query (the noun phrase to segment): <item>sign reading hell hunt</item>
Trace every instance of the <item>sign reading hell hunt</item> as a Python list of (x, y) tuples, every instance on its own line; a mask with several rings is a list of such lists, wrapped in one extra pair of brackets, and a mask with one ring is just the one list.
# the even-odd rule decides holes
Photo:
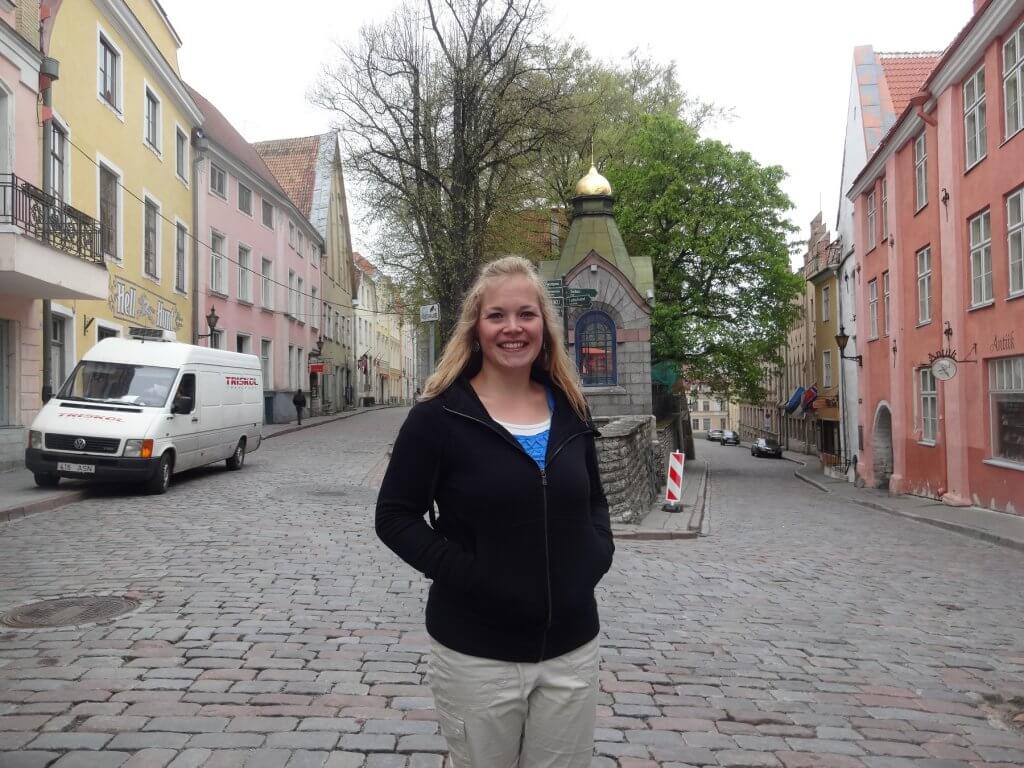
[(123, 279), (111, 276), (108, 294), (108, 304), (115, 316), (144, 324), (149, 327), (159, 328), (170, 331), (179, 331), (184, 323), (184, 319), (176, 304), (169, 302), (147, 290)]

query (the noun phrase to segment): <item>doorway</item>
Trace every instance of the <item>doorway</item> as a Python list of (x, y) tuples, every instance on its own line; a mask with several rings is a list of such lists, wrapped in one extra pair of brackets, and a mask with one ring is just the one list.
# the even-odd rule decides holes
[(873, 433), (872, 445), (874, 484), (877, 489), (888, 490), (890, 478), (893, 472), (894, 461), (893, 454), (893, 442), (891, 413), (887, 405), (882, 404), (877, 411)]

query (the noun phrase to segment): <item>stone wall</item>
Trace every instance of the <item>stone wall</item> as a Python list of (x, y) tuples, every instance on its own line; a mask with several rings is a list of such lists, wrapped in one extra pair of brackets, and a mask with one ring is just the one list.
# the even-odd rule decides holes
[(602, 484), (609, 503), (610, 516), (613, 522), (636, 523), (646, 515), (657, 497), (661, 484), (661, 456), (663, 451), (652, 416), (627, 416), (604, 421), (600, 419), (595, 420), (602, 435), (596, 440)]

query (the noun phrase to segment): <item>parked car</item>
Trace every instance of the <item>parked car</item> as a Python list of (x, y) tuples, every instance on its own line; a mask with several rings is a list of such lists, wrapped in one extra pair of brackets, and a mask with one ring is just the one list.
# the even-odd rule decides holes
[(740, 445), (740, 440), (739, 435), (735, 431), (729, 430), (723, 430), (720, 440), (722, 445)]
[(709, 441), (720, 441), (721, 439), (723, 430), (715, 428), (707, 431), (706, 438)]
[(756, 457), (763, 456), (768, 456), (778, 458), (782, 458), (782, 447), (778, 442), (770, 438), (756, 438), (751, 445), (751, 455)]
[[(260, 446), (263, 417), (261, 361), (255, 356), (168, 341), (158, 332), (132, 331), (133, 338), (108, 338), (97, 343), (83, 357), (57, 394), (42, 408), (32, 424), (25, 460), (40, 487), (56, 487), (61, 477), (102, 481), (133, 481), (145, 484), (152, 493), (166, 492), (173, 473), (223, 460), (230, 470), (241, 469), (246, 455)], [(136, 337), (145, 333), (149, 341)]]

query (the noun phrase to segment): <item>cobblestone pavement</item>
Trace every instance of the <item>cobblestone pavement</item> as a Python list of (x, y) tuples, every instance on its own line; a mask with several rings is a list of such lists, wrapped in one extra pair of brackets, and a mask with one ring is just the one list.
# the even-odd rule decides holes
[[(385, 410), (268, 441), (239, 474), (217, 469), (194, 472), (160, 498), (113, 493), (0, 526), (0, 611), (37, 598), (96, 592), (136, 593), (144, 602), (136, 613), (105, 625), (44, 631), (0, 630), (0, 767), (5, 768), (200, 768), (440, 768), (443, 748), (423, 678), (426, 639), (421, 621), (425, 582), (378, 544), (371, 526), (373, 491), (404, 410)], [(751, 458), (745, 449), (700, 444), (711, 465), (711, 535), (695, 541), (622, 542), (599, 594), (604, 619), (601, 704), (595, 768), (699, 765), (936, 768), (1024, 765), (1024, 734), (1010, 726), (1014, 696), (1024, 710), (1024, 558), (1021, 553), (836, 501), (793, 478), (792, 463)]]

